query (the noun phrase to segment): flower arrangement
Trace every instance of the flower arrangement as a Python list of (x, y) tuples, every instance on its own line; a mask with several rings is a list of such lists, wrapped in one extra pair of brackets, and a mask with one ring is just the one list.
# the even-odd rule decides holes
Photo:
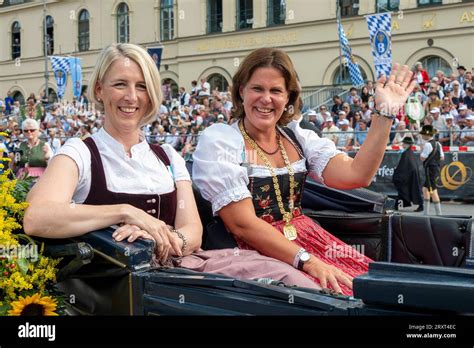
[(27, 205), (25, 198), (31, 184), (31, 177), (20, 181), (13, 179), (13, 173), (8, 169), (4, 171), (4, 163), (10, 160), (4, 157), (0, 166), (0, 219), (0, 315), (60, 315), (62, 310), (61, 299), (56, 294), (54, 287), (56, 281), (57, 267), (60, 260), (50, 258), (43, 255), (43, 250), (38, 250), (38, 245), (28, 236), (21, 233), (23, 216)]

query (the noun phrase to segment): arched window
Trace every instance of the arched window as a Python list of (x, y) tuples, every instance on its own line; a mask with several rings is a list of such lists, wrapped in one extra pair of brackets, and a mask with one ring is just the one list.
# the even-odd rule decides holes
[(12, 60), (16, 60), (15, 59), (20, 57), (21, 55), (21, 27), (19, 22), (15, 21), (12, 25)]
[(117, 12), (117, 41), (120, 43), (128, 43), (130, 38), (129, 27), (129, 9), (127, 4), (122, 2), (118, 5)]
[[(340, 71), (340, 67), (338, 66), (333, 76), (333, 84), (338, 85), (352, 85), (352, 82), (350, 77), (349, 70), (347, 66), (343, 68), (342, 73), (341, 75)], [(359, 68), (361, 72), (364, 81), (367, 81), (367, 75), (363, 68), (359, 65)]]
[(427, 56), (420, 60), (421, 64), (422, 62), (423, 67), (427, 72), (430, 78), (434, 77), (436, 73), (436, 71), (440, 70), (444, 72), (446, 76), (450, 76), (453, 72), (451, 67), (447, 61), (442, 58), (438, 56)]
[(210, 85), (211, 87), (211, 91), (215, 90), (216, 86), (220, 92), (226, 92), (227, 88), (229, 85), (227, 81), (224, 76), (218, 73), (214, 73), (208, 77), (207, 81)]
[(171, 40), (175, 39), (174, 38), (174, 15), (173, 0), (161, 0), (160, 18), (161, 30), (161, 41)]
[[(47, 17), (46, 15), (46, 37), (44, 32), (42, 33), (43, 39), (43, 47), (46, 48), (46, 54), (49, 55), (53, 55), (54, 53), (54, 20), (52, 16), (48, 15)], [(45, 37), (46, 39), (46, 45), (44, 45), (44, 43)]]
[(14, 91), (12, 94), (12, 99), (13, 97), (14, 101), (19, 101), (21, 105), (24, 105), (25, 101), (23, 94), (19, 91)]
[(58, 101), (58, 97), (56, 91), (54, 89), (50, 88), (48, 88), (48, 98), (49, 104), (54, 103)]
[(89, 50), (90, 41), (89, 20), (89, 13), (87, 10), (83, 10), (79, 13), (78, 30), (78, 35), (79, 51), (85, 51)]

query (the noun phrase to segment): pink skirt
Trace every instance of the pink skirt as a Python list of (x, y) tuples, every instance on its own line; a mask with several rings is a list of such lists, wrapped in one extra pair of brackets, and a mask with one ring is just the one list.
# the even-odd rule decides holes
[(322, 289), (319, 285), (309, 278), (302, 272), (283, 262), (260, 254), (254, 250), (243, 250), (236, 248), (232, 249), (224, 249), (203, 251), (201, 250), (181, 259), (180, 267), (202, 272), (225, 275), (238, 279), (247, 279), (270, 278), (277, 281), (281, 281), (287, 285), (291, 285), (315, 289)]
[[(307, 216), (302, 215), (292, 219), (291, 223), (294, 225), (298, 233), (298, 237), (294, 242), (305, 249), (310, 253), (326, 263), (334, 266), (351, 276), (355, 277), (364, 273), (368, 272), (368, 264), (373, 261), (364, 255), (353, 247), (346, 244), (322, 228)], [(284, 221), (278, 221), (271, 224), (283, 234)], [(343, 294), (352, 296), (352, 290), (339, 282)], [(242, 249), (252, 249), (250, 246), (238, 240), (239, 247)], [(307, 277), (320, 286), (318, 279), (304, 273)]]

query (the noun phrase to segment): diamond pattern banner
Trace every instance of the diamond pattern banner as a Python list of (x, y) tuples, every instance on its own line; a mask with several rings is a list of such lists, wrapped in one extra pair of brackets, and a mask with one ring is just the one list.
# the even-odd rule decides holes
[(391, 13), (382, 13), (366, 16), (371, 43), (371, 47), (377, 78), (377, 79), (383, 74), (389, 77), (391, 70), (392, 62), (391, 39)]
[(57, 95), (61, 100), (64, 95), (65, 91), (67, 82), (67, 78), (70, 66), (68, 57), (54, 56), (50, 56), (51, 64), (56, 82), (58, 90), (57, 91)]
[(340, 18), (338, 16), (338, 32), (341, 49), (346, 61), (352, 83), (356, 86), (360, 86), (364, 84), (364, 81), (360, 71), (359, 67), (352, 54), (352, 50), (351, 49), (347, 38), (344, 31)]

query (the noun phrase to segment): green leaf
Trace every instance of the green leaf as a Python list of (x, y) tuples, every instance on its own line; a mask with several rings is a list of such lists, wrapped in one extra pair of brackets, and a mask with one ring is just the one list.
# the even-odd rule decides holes
[(28, 261), (26, 258), (19, 258), (21, 259), (17, 259), (17, 262), (16, 260), (18, 267), (19, 267), (22, 274), (26, 275), (28, 271), (28, 267), (30, 263)]

